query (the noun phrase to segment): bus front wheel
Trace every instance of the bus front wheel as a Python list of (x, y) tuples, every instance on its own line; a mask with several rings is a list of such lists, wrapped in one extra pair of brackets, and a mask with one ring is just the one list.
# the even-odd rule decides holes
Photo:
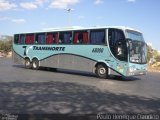
[(32, 64), (32, 68), (36, 70), (40, 69), (39, 68), (39, 60), (37, 59), (33, 59)]
[(108, 71), (107, 67), (103, 64), (98, 64), (96, 67), (95, 74), (96, 72), (97, 77), (102, 78), (107, 78), (108, 76)]
[(25, 60), (25, 67), (26, 69), (30, 69), (32, 66), (30, 61), (27, 57)]

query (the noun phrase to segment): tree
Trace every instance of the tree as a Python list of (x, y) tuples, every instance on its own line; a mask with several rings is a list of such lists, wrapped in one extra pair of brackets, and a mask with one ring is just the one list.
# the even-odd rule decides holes
[(151, 46), (147, 46), (147, 61), (149, 62), (150, 59), (153, 58), (153, 50)]
[(0, 40), (0, 51), (4, 50), (3, 49), (4, 45), (3, 41)]
[(1, 36), (0, 41), (0, 51), (1, 51), (7, 54), (7, 53), (11, 51), (12, 47), (12, 43), (13, 37), (11, 36)]

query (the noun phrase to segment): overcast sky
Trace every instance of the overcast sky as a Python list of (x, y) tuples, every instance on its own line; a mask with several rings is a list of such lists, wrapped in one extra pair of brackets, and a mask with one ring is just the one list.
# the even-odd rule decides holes
[[(48, 28), (74, 26), (92, 27), (93, 26), (126, 26), (134, 28), (140, 30), (144, 35), (146, 42), (151, 42), (155, 49), (160, 50), (160, 10), (160, 0), (0, 0), (0, 35), (12, 35), (16, 33), (40, 31)], [(74, 9), (70, 13), (70, 18), (69, 13), (64, 9), (69, 8)]]

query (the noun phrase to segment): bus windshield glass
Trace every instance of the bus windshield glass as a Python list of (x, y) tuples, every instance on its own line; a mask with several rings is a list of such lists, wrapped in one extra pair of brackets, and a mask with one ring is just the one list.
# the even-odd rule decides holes
[(135, 63), (143, 64), (147, 62), (147, 51), (145, 42), (143, 38), (143, 35), (140, 33), (135, 31), (127, 30), (127, 38), (129, 39), (128, 43), (129, 41), (129, 50), (130, 62)]

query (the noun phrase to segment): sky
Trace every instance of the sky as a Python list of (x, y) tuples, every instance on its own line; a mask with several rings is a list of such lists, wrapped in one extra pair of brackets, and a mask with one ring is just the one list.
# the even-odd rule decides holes
[[(45, 30), (49, 28), (59, 28), (71, 26), (93, 27), (94, 26), (125, 26), (137, 29), (143, 33), (145, 41), (152, 43), (153, 48), (160, 50), (160, 0), (0, 0), (0, 35), (12, 35), (18, 33), (27, 32), (31, 32)], [(71, 11), (67, 12), (70, 7)]]

